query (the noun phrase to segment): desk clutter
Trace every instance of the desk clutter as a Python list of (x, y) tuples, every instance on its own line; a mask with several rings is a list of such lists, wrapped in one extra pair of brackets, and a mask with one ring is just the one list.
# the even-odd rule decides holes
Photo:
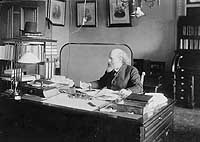
[[(125, 113), (129, 115), (134, 114), (141, 115), (145, 115), (149, 117), (153, 115), (155, 111), (166, 105), (167, 105), (168, 99), (161, 93), (154, 93), (136, 94), (132, 93), (132, 94), (125, 98), (121, 95), (120, 95), (119, 91), (115, 91), (108, 89), (104, 88), (100, 90), (101, 89), (89, 89), (75, 88), (72, 80), (67, 78), (61, 77), (56, 76), (53, 80), (40, 80), (40, 83), (37, 81), (33, 83), (33, 82), (27, 84), (21, 88), (21, 93), (23, 93), (22, 99), (30, 100), (35, 101), (39, 101), (43, 103), (47, 103), (51, 105), (56, 105), (71, 108), (89, 111), (99, 111), (105, 113)], [(57, 81), (58, 82), (52, 82)]]
[[(28, 80), (24, 82), (19, 83), (18, 88), (17, 87), (19, 93), (22, 97), (22, 99), (30, 100), (35, 101), (39, 101), (43, 103), (47, 103), (51, 105), (57, 105), (65, 107), (73, 108), (90, 111), (98, 111), (112, 113), (116, 112), (117, 113), (135, 114), (140, 115), (146, 115), (151, 116), (156, 110), (166, 105), (168, 100), (163, 93), (154, 93), (136, 94), (132, 94), (127, 97), (122, 96), (119, 92), (104, 88), (100, 90), (101, 89), (85, 89), (74, 87), (74, 81), (64, 76), (54, 75), (51, 80), (41, 79), (34, 76), (34, 79)], [(12, 75), (13, 71), (7, 70), (4, 72)]]

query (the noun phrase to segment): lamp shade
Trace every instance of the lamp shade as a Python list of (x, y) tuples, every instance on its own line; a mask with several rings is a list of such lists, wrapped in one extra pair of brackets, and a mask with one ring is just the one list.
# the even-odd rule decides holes
[(24, 63), (35, 64), (40, 62), (40, 61), (37, 56), (36, 57), (33, 53), (29, 52), (27, 52), (17, 61), (20, 63)]
[(131, 13), (131, 16), (136, 16), (138, 18), (145, 15), (141, 8), (142, 7), (136, 7), (136, 10)]

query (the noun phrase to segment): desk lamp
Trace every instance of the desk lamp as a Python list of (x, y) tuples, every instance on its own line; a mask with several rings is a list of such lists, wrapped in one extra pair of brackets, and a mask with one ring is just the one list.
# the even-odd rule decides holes
[[(40, 62), (40, 61), (37, 56), (35, 56), (32, 52), (28, 51), (23, 55), (22, 56), (18, 61), (18, 63), (25, 64), (36, 64)], [(16, 74), (14, 77), (14, 95), (15, 99), (14, 97), (15, 100), (20, 100), (21, 98), (21, 97), (17, 91), (17, 87), (18, 83), (16, 75), (17, 76)]]
[(40, 62), (40, 61), (37, 56), (35, 56), (32, 52), (28, 51), (18, 60), (18, 63), (31, 64), (35, 64)]

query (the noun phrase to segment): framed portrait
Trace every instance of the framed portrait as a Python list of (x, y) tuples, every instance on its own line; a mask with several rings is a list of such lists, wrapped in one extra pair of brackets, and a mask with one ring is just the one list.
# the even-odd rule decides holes
[(77, 1), (76, 4), (76, 19), (77, 17), (76, 21), (77, 27), (96, 27), (97, 23), (97, 19), (96, 16), (97, 18), (96, 5), (96, 1), (87, 1), (85, 4), (84, 1)]
[(120, 27), (127, 26), (125, 27), (131, 26), (130, 9), (130, 5), (131, 5), (129, 0), (107, 0), (108, 10), (108, 26), (111, 27)]
[(188, 5), (189, 4), (194, 4), (192, 3), (196, 4), (194, 3), (200, 3), (200, 0), (187, 0)]
[(48, 15), (50, 21), (51, 21), (53, 25), (64, 26), (65, 24), (65, 17), (66, 9), (65, 11), (66, 7), (66, 3), (65, 0), (49, 0), (48, 7), (48, 13), (49, 17)]

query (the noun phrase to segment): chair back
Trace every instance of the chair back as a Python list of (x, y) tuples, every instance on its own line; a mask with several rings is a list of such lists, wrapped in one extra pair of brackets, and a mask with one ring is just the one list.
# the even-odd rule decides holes
[(142, 72), (141, 77), (141, 83), (143, 86), (144, 82), (144, 78), (146, 74), (145, 72)]

